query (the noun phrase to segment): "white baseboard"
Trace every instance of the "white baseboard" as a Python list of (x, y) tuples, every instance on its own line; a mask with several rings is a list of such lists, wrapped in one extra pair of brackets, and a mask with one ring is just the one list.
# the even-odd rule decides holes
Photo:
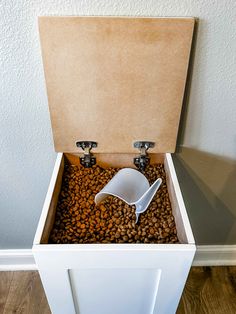
[(235, 265), (236, 267), (236, 245), (200, 245), (199, 247), (198, 245), (193, 263), (193, 266), (228, 266)]
[[(223, 266), (236, 265), (236, 245), (201, 245), (197, 247), (196, 255), (193, 262), (193, 266)], [(37, 270), (37, 267), (31, 249), (17, 249), (13, 250), (0, 250), (0, 271), (7, 271), (30, 270)]]
[(11, 249), (7, 250), (0, 250), (0, 271), (9, 271), (28, 270), (37, 270), (37, 268), (31, 249)]

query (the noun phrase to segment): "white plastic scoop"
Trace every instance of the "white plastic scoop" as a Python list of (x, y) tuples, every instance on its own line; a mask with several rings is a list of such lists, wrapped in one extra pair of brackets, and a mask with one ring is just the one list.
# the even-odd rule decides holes
[(147, 208), (160, 186), (162, 182), (161, 178), (158, 179), (150, 186), (148, 181), (144, 175), (138, 171), (134, 169), (130, 168), (124, 168), (119, 171), (105, 186), (100, 192), (96, 194), (95, 199), (95, 203), (98, 204), (104, 200), (107, 197), (111, 195), (119, 198), (125, 202), (129, 205), (135, 205), (136, 209), (136, 224), (138, 221), (139, 214), (144, 212)]

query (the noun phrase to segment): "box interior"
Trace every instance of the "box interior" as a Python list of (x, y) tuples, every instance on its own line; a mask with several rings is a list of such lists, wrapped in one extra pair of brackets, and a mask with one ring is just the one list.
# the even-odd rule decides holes
[[(179, 202), (178, 203), (177, 198), (169, 167), (166, 158), (165, 154), (150, 154), (151, 160), (151, 164), (158, 163), (164, 164), (166, 175), (166, 179), (167, 187), (172, 208), (172, 213), (175, 219), (176, 226), (178, 239), (181, 244), (188, 244), (188, 239), (184, 225), (183, 218), (181, 214), (181, 210)], [(69, 154), (65, 153), (63, 156), (52, 197), (47, 217), (40, 242), (40, 244), (48, 244), (50, 234), (55, 220), (55, 216), (57, 207), (58, 198), (61, 190), (64, 168), (65, 163), (67, 163), (75, 165), (80, 166), (79, 154)], [(133, 162), (133, 158), (136, 154), (96, 154), (97, 162), (100, 166), (105, 168), (110, 167), (130, 167), (135, 168)], [(161, 245), (160, 243), (155, 245)]]

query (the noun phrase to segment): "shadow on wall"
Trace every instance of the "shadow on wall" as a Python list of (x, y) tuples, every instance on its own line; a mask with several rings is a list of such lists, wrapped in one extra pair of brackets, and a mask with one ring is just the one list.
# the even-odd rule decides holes
[[(184, 136), (185, 132), (188, 113), (189, 107), (189, 102), (192, 84), (193, 72), (194, 68), (196, 51), (197, 47), (197, 41), (199, 25), (199, 19), (195, 19), (195, 22), (193, 36), (191, 50), (189, 63), (185, 89), (182, 107), (180, 123), (178, 132), (177, 143), (180, 145), (182, 145), (184, 141)], [(198, 84), (195, 79), (195, 84), (194, 88), (196, 89), (197, 88), (196, 84)], [(176, 148), (178, 152), (179, 150), (179, 146), (177, 146)]]
[(196, 243), (198, 245), (236, 244), (236, 161), (223, 158), (193, 149), (183, 147), (179, 152), (173, 156), (174, 161), (182, 192), (193, 231)]

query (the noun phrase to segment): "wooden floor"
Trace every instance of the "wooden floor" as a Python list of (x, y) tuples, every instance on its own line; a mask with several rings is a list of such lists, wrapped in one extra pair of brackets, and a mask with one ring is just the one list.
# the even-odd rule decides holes
[[(236, 266), (234, 267), (192, 267), (177, 313), (178, 314), (236, 314)], [(49, 309), (41, 283), (38, 272), (34, 271), (26, 271), (22, 272), (0, 272), (0, 314), (22, 313), (27, 314), (47, 314), (51, 313)]]
[(177, 314), (236, 314), (236, 266), (232, 267), (194, 267), (192, 268), (187, 281), (182, 298), (180, 302)]

